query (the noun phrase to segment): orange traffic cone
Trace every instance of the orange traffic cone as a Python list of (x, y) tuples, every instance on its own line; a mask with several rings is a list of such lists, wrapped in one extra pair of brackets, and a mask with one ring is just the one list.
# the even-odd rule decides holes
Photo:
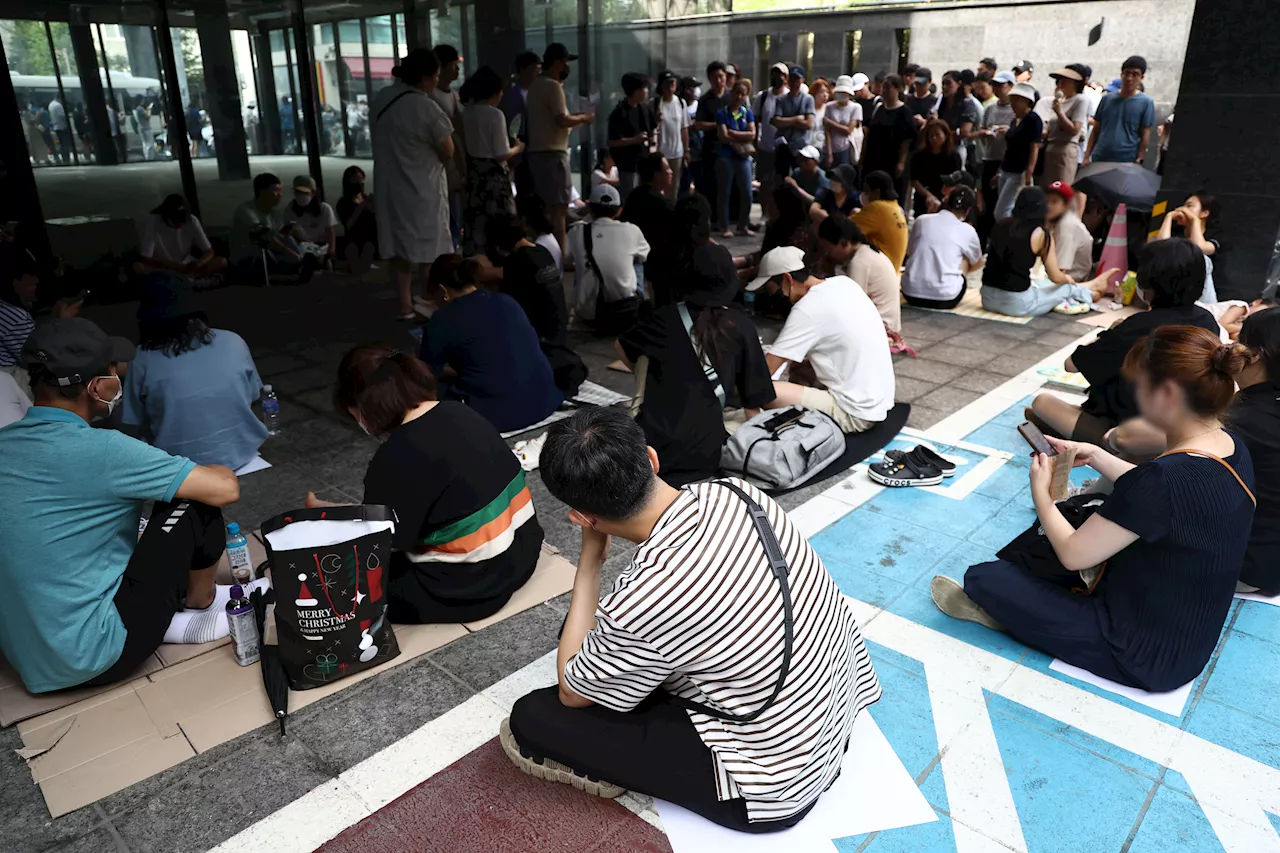
[(1118, 271), (1108, 279), (1108, 294), (1120, 299), (1119, 284), (1124, 278), (1128, 269), (1127, 232), (1127, 213), (1125, 203), (1120, 203), (1117, 207), (1101, 255), (1096, 274), (1100, 275), (1108, 269), (1114, 268)]

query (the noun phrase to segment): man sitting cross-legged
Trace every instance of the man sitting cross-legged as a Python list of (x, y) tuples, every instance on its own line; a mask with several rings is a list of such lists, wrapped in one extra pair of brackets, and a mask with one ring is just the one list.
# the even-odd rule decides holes
[[(611, 798), (629, 789), (673, 802), (725, 827), (754, 834), (780, 830), (797, 824), (838, 776), (857, 713), (880, 698), (880, 686), (853, 615), (817, 554), (776, 503), (741, 480), (702, 483), (676, 490), (658, 479), (659, 460), (639, 425), (617, 409), (587, 408), (552, 426), (541, 454), (541, 476), (551, 494), (571, 506), (570, 520), (582, 527), (582, 547), (569, 612), (558, 643), (558, 683), (518, 699), (500, 731), (504, 752), (526, 773)], [(640, 544), (611, 593), (600, 598), (600, 572), (614, 535)], [(748, 510), (753, 503), (771, 529), (760, 531)], [(776, 535), (773, 560), (761, 542)], [(775, 575), (779, 547), (786, 569)]]
[[(39, 693), (88, 684), (106, 684), (126, 678), (151, 656), (162, 642), (206, 642), (225, 635), (226, 587), (215, 587), (214, 575), (226, 543), (220, 508), (239, 500), (239, 485), (232, 470), (219, 466), (200, 466), (112, 430), (90, 428), (90, 422), (109, 415), (123, 396), (115, 365), (133, 357), (133, 346), (121, 338), (110, 338), (87, 319), (65, 318), (36, 326), (22, 355), (32, 379), (35, 402), (23, 418), (0, 430), (0, 543), (0, 649), (31, 692)], [(151, 522), (140, 539), (137, 535), (143, 502), (156, 501)]]
[(774, 382), (776, 399), (765, 408), (781, 408), (798, 405), (826, 413), (846, 433), (864, 432), (885, 418), (894, 404), (895, 378), (883, 322), (874, 304), (858, 285), (846, 276), (818, 277), (808, 271), (801, 249), (785, 245), (771, 250), (762, 258), (757, 276), (745, 289), (755, 292), (769, 282), (777, 283), (793, 305), (785, 325), (765, 357), (772, 375), (788, 362), (808, 363), (821, 388), (787, 382)]

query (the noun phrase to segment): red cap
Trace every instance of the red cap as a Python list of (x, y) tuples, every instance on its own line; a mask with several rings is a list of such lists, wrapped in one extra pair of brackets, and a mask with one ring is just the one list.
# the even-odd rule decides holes
[(1053, 192), (1059, 194), (1065, 201), (1070, 202), (1074, 196), (1074, 191), (1070, 185), (1062, 181), (1055, 181), (1047, 187), (1046, 192)]

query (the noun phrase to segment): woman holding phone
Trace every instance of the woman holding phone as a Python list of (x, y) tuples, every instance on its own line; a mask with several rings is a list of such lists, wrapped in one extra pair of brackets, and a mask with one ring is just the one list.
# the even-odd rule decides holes
[[(1047, 439), (1058, 454), (1074, 449), (1074, 466), (1088, 465), (1114, 484), (1114, 491), (1076, 530), (1050, 498), (1053, 459), (1036, 453), (1030, 470), (1031, 490), (1040, 524), (1067, 581), (1035, 574), (1003, 558), (969, 567), (962, 586), (946, 576), (935, 576), (930, 588), (936, 605), (950, 616), (1006, 631), (1022, 642), (1111, 681), (1150, 691), (1171, 691), (1194, 679), (1209, 660), (1227, 616), (1248, 542), (1255, 508), (1253, 464), (1247, 446), (1223, 426), (1223, 417), (1233, 401), (1234, 377), (1259, 355), (1238, 343), (1223, 344), (1213, 332), (1186, 325), (1160, 327), (1132, 346), (1124, 362), (1124, 375), (1133, 383), (1142, 417), (1167, 434), (1169, 450), (1155, 459), (1134, 465), (1095, 445)], [(1095, 577), (1086, 596), (1072, 589), (1083, 585), (1075, 572)]]
[(482, 66), (462, 84), (459, 94), (465, 106), (463, 113), (463, 130), (467, 145), (467, 168), (464, 216), (464, 254), (473, 255), (485, 252), (485, 221), (495, 213), (515, 213), (508, 161), (524, 151), (524, 143), (518, 140), (512, 141), (504, 114), (498, 106), (504, 89), (504, 81), (490, 66)]

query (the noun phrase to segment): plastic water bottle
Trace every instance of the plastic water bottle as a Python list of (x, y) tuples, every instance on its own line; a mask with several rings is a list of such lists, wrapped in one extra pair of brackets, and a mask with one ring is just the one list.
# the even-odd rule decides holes
[(745, 291), (743, 294), (743, 299), (745, 311), (749, 316), (755, 316), (755, 301), (756, 293), (753, 291)]
[(238, 523), (233, 522), (227, 524), (226, 552), (234, 583), (245, 587), (252, 581), (252, 563), (249, 551), (247, 538), (241, 533)]
[(279, 423), (279, 401), (271, 385), (263, 385), (261, 399), (264, 421), (270, 435), (276, 435), (280, 432)]
[(237, 663), (242, 666), (248, 666), (260, 659), (260, 639), (253, 606), (240, 585), (236, 583), (231, 590), (231, 597), (226, 606), (227, 617)]

